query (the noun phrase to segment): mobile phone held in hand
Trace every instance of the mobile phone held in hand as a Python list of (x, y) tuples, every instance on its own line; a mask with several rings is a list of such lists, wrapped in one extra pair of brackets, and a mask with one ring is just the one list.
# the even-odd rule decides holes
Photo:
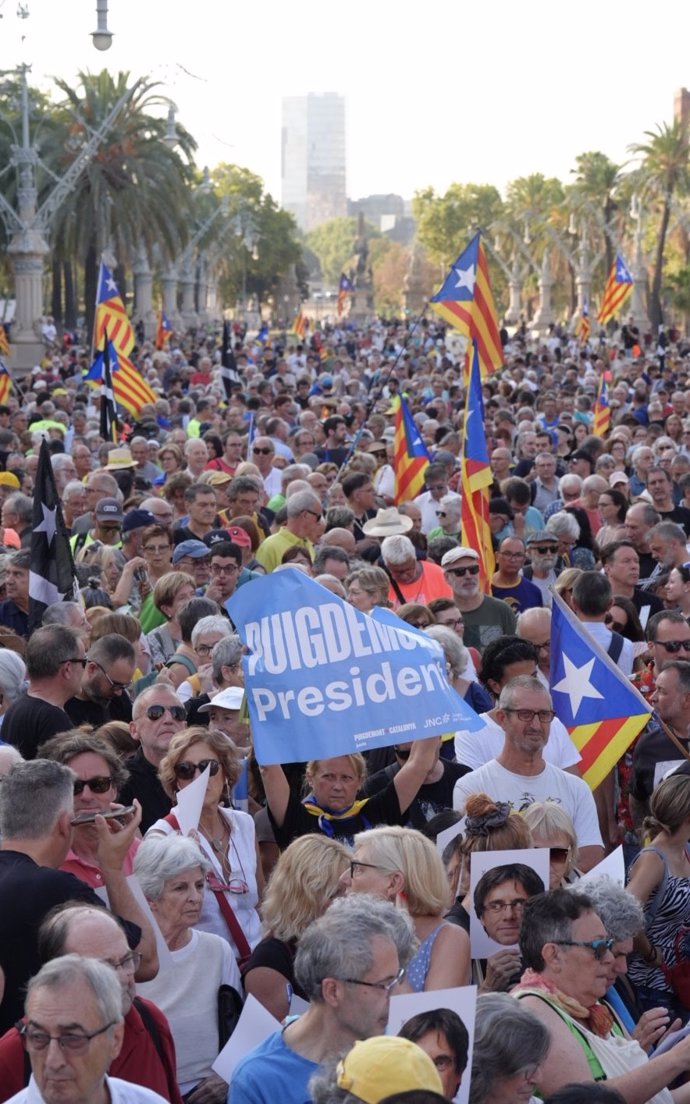
[(102, 812), (96, 811), (89, 811), (79, 814), (70, 820), (71, 826), (78, 826), (94, 822), (96, 816), (102, 816), (105, 820), (122, 819), (130, 815), (135, 812), (135, 805), (130, 805), (119, 809)]

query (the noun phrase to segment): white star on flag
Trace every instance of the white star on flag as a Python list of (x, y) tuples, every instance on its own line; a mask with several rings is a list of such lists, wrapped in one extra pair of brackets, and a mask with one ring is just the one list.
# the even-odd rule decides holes
[(43, 532), (46, 534), (48, 545), (51, 545), (56, 532), (56, 508), (50, 509), (46, 507), (44, 503), (40, 503), (43, 513), (43, 520), (39, 525), (35, 527), (34, 532)]
[(457, 277), (456, 289), (466, 288), (471, 295), (474, 289), (476, 275), (475, 270), (475, 266), (471, 265), (468, 269), (455, 268), (454, 270)]
[(597, 699), (603, 700), (603, 696), (592, 684), (590, 680), (592, 670), (596, 661), (594, 656), (582, 666), (578, 668), (567, 655), (563, 652), (564, 668), (564, 676), (559, 683), (553, 685), (552, 690), (568, 695), (570, 702), (570, 706), (573, 717), (575, 717), (584, 698)]

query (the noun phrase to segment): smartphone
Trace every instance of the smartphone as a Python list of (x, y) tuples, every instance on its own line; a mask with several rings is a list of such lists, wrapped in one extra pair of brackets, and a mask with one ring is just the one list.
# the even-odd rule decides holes
[(78, 826), (93, 822), (98, 815), (103, 816), (105, 820), (123, 818), (135, 812), (135, 805), (130, 805), (117, 810), (112, 810), (101, 813), (94, 811), (89, 811), (79, 814), (71, 820), (72, 826)]

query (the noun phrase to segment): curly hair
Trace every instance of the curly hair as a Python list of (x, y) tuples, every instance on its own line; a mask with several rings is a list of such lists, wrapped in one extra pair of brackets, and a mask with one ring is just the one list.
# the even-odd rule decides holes
[(159, 765), (159, 777), (164, 790), (173, 801), (178, 788), (175, 775), (175, 767), (183, 758), (186, 751), (197, 744), (206, 743), (215, 753), (221, 764), (221, 768), (228, 787), (232, 788), (239, 777), (241, 770), (241, 760), (234, 746), (225, 733), (202, 726), (191, 726), (175, 734), (171, 739), (168, 752)]

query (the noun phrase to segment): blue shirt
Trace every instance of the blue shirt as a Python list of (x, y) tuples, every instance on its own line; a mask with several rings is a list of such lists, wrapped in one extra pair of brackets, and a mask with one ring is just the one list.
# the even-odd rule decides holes
[(307, 1085), (311, 1077), (319, 1068), (318, 1064), (302, 1057), (285, 1044), (282, 1030), (274, 1033), (251, 1051), (239, 1062), (233, 1074), (228, 1093), (227, 1104), (311, 1104)]

